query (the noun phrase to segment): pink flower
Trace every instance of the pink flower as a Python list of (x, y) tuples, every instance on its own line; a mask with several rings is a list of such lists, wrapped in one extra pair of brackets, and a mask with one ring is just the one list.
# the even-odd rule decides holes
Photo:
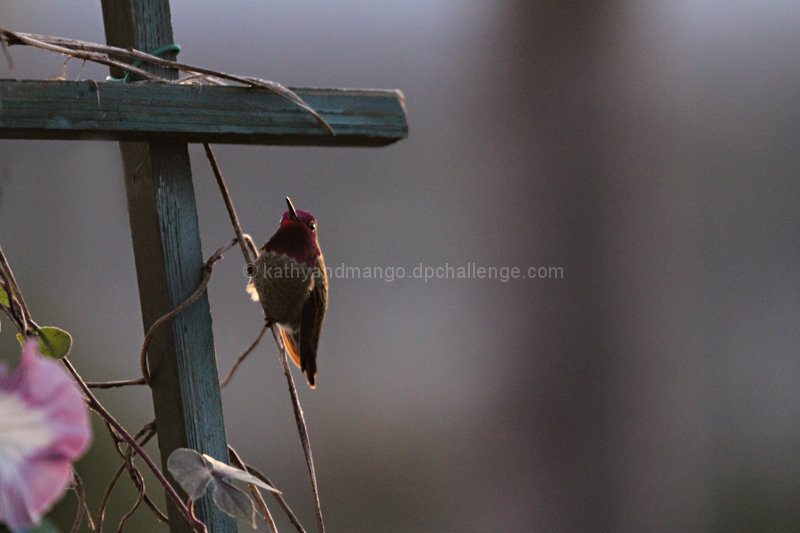
[(61, 496), (71, 480), (72, 463), (85, 452), (91, 439), (88, 409), (76, 384), (61, 366), (53, 360), (39, 354), (37, 340), (29, 339), (24, 344), (20, 363), (13, 372), (8, 372), (5, 366), (0, 363), (0, 522), (4, 522), (13, 530), (24, 529), (39, 522), (41, 518)]

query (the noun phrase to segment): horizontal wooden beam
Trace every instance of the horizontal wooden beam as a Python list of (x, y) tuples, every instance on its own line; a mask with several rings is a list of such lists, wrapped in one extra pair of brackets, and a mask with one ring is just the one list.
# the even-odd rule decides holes
[(336, 135), (332, 136), (311, 115), (280, 96), (260, 88), (202, 85), (174, 85), (150, 82), (124, 83), (82, 81), (0, 80), (0, 138), (35, 139), (94, 139), (124, 141), (159, 141), (193, 143), (203, 142), (249, 144), (355, 146), (383, 146), (405, 138), (408, 130), (402, 92), (394, 90), (377, 90), (306, 88), (292, 89), (333, 127)]

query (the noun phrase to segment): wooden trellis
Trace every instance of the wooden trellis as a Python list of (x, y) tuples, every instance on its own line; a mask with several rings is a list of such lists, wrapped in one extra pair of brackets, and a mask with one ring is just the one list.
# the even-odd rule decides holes
[[(334, 137), (311, 116), (276, 94), (256, 88), (215, 86), (189, 86), (152, 83), (122, 84), (118, 83), (0, 80), (0, 138), (37, 139), (100, 139), (120, 141), (144, 328), (185, 300), (200, 284), (203, 262), (187, 142), (353, 146), (381, 146), (404, 138), (408, 132), (401, 92), (384, 90), (293, 89), (333, 127)], [(173, 449), (187, 446), (226, 462), (227, 448), (208, 299), (205, 295), (159, 330), (150, 345), (148, 355), (162, 466)], [(145, 51), (155, 50), (173, 42), (168, 0), (101, 0), (107, 44)], [(196, 504), (196, 515), (214, 532), (234, 532), (236, 524), (206, 496)], [(169, 512), (172, 532), (192, 530), (170, 501)], [(141, 67), (171, 80), (179, 76), (176, 71), (150, 66)]]

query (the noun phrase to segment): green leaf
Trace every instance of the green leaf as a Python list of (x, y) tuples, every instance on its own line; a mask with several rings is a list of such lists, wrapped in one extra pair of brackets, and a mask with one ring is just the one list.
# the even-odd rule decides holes
[[(71, 335), (67, 332), (57, 327), (41, 327), (36, 332), (39, 338), (39, 350), (41, 354), (55, 359), (59, 359), (67, 355), (71, 349), (72, 339)], [(23, 334), (17, 334), (17, 338), (21, 345), (25, 342)]]
[(8, 294), (4, 287), (0, 284), (0, 305), (7, 307), (10, 307), (10, 302)]

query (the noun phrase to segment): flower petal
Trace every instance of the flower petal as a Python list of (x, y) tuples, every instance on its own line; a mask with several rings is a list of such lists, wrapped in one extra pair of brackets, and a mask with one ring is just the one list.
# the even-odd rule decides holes
[(39, 354), (37, 339), (29, 339), (23, 345), (21, 362), (12, 373), (0, 367), (0, 431), (7, 429), (0, 438), (0, 520), (14, 530), (26, 528), (38, 522), (43, 514), (59, 499), (71, 479), (72, 462), (85, 452), (91, 440), (88, 409), (76, 384), (58, 363)]

